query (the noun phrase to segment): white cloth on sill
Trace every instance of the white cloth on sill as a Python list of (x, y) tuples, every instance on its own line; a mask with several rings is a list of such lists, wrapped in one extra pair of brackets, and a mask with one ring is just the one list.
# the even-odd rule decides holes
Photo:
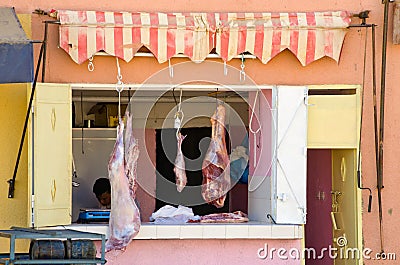
[(149, 219), (156, 224), (183, 224), (189, 221), (190, 220), (200, 220), (199, 216), (195, 216), (191, 208), (179, 205), (177, 209), (176, 207), (169, 205), (165, 205), (155, 212), (153, 213)]
[(230, 155), (230, 161), (234, 161), (239, 159), (242, 158), (244, 159), (245, 163), (247, 163), (249, 159), (249, 157), (247, 153), (247, 148), (244, 146), (237, 146), (237, 147), (233, 149)]

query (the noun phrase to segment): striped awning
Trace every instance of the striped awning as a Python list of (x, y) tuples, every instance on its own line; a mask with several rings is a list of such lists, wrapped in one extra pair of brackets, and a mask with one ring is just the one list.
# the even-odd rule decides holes
[(203, 61), (213, 49), (219, 54), (223, 61), (228, 61), (245, 52), (253, 54), (265, 64), (282, 51), (288, 49), (296, 56), (302, 65), (306, 65), (325, 56), (331, 57), (338, 62), (347, 27), (350, 23), (350, 15), (347, 11), (324, 12), (289, 13), (154, 13), (134, 12), (70, 11), (59, 10), (58, 15), (60, 23), (60, 47), (64, 49), (76, 63), (80, 64), (93, 56), (96, 52), (103, 51), (110, 55), (116, 56), (128, 62), (132, 59), (137, 51), (144, 46), (151, 51), (160, 64), (165, 62), (175, 55), (180, 54), (188, 56), (192, 61), (199, 62)]

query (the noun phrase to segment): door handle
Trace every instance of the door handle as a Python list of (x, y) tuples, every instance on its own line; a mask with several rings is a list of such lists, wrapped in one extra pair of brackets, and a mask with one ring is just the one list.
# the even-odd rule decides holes
[(331, 212), (330, 215), (331, 215), (332, 225), (334, 230), (341, 230), (344, 228), (342, 227), (343, 225), (341, 213), (337, 212)]
[(332, 199), (332, 211), (334, 212), (338, 212), (339, 203), (338, 202), (338, 198), (342, 193), (339, 191), (331, 191)]
[(338, 197), (342, 194), (340, 191), (331, 191), (332, 199), (332, 203), (334, 204), (338, 204), (338, 200), (337, 202)]

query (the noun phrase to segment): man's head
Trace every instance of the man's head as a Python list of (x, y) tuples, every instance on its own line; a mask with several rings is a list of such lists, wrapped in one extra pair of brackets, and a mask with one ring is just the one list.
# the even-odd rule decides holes
[(96, 180), (93, 186), (93, 192), (95, 193), (96, 197), (102, 206), (110, 206), (111, 204), (111, 189), (110, 182), (108, 178), (100, 178)]

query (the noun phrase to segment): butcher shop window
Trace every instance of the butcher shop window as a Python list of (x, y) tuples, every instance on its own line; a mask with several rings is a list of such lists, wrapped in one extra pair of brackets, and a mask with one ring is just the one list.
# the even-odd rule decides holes
[[(203, 216), (215, 213), (229, 213), (240, 211), (248, 214), (249, 222), (254, 221), (299, 224), (304, 223), (306, 211), (305, 206), (305, 178), (307, 110), (307, 89), (303, 87), (270, 87), (259, 90), (244, 88), (238, 91), (228, 91), (185, 89), (166, 92), (155, 101), (157, 91), (147, 91), (138, 98), (132, 98), (131, 104), (127, 104), (134, 91), (122, 91), (123, 111), (129, 107), (134, 116), (133, 121), (134, 133), (139, 142), (140, 153), (137, 167), (137, 177), (139, 185), (136, 197), (142, 214), (142, 222), (147, 222), (152, 213), (166, 205), (178, 206), (182, 205), (192, 208), (195, 215)], [(80, 183), (80, 187), (73, 188), (73, 221), (77, 220), (80, 209), (98, 207), (95, 197), (88, 199), (94, 180), (99, 177), (107, 177), (107, 163), (115, 141), (115, 124), (114, 120), (116, 103), (109, 100), (114, 92), (75, 90), (73, 94), (74, 111), (73, 150), (76, 171), (78, 176), (75, 180)], [(226, 155), (220, 161), (229, 161), (230, 174), (229, 175), (230, 185), (225, 197), (217, 202), (219, 198), (205, 195), (210, 187), (218, 190), (221, 186), (211, 187), (204, 183), (203, 164), (207, 156), (214, 157), (210, 145), (213, 140), (218, 142), (225, 137), (225, 148)], [(177, 130), (184, 138), (180, 145), (185, 164), (187, 184), (178, 188), (175, 170), (179, 145)], [(211, 119), (220, 105), (225, 109), (224, 119), (216, 119), (224, 125), (223, 130), (214, 128)], [(177, 117), (183, 117), (177, 126)], [(222, 165), (225, 169), (228, 164)], [(147, 107), (149, 111), (143, 111)]]

